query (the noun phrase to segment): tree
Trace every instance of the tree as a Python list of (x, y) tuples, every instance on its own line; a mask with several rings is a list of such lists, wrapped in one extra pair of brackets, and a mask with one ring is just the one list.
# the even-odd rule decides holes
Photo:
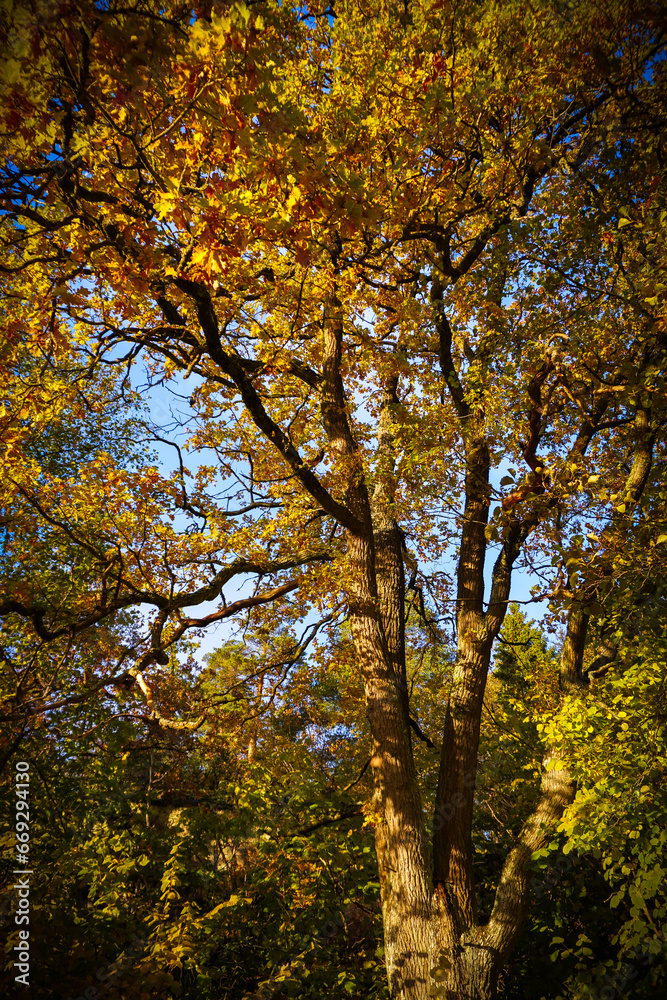
[[(123, 709), (110, 697), (80, 704), (48, 725), (34, 726), (20, 754), (30, 760), (31, 936), (34, 943), (48, 939), (52, 950), (31, 963), (31, 996), (52, 996), (55, 981), (64, 997), (212, 997), (282, 996), (284, 988), (303, 997), (384, 996), (378, 947), (379, 911), (371, 832), (358, 830), (358, 767), (352, 753), (338, 759), (331, 741), (313, 753), (282, 726), (280, 718), (264, 719), (259, 742), (261, 760), (250, 767), (234, 753), (238, 735), (233, 717), (220, 710), (206, 731), (168, 730), (142, 721), (131, 690), (118, 695)], [(0, 982), (7, 992), (14, 988), (16, 931), (13, 920), (17, 899), (12, 897), (14, 839), (9, 833), (2, 862), (3, 924), (8, 930)], [(174, 656), (158, 687), (161, 708), (174, 711), (183, 699), (196, 703), (202, 682), (191, 673), (186, 658)], [(2, 787), (2, 814), (12, 812), (12, 788), (8, 781)]]
[[(575, 797), (575, 773), (561, 739), (548, 729), (533, 807), (504, 860), (488, 915), (478, 910), (472, 833), (481, 720), (493, 645), (503, 627), (514, 566), (524, 561), (566, 625), (560, 665), (561, 698), (587, 701), (613, 664), (623, 665), (625, 633), (617, 621), (616, 570), (629, 540), (652, 536), (664, 480), (664, 188), (662, 184), (665, 64), (660, 4), (542, 4), (344, 3), (323, 10), (298, 3), (146, 3), (16, 4), (5, 11), (3, 223), (8, 372), (15, 372), (17, 348), (52, 358), (83, 350), (89, 378), (107, 366), (131, 380), (143, 362), (150, 383), (179, 393), (192, 461), (180, 446), (173, 476), (148, 468), (132, 475), (100, 455), (85, 469), (86, 489), (104, 497), (92, 542), (84, 537), (77, 481), (43, 471), (19, 485), (25, 503), (91, 562), (89, 581), (61, 608), (10, 584), (0, 612), (47, 648), (62, 636), (81, 636), (130, 607), (150, 614), (150, 634), (129, 651), (133, 667), (85, 687), (90, 696), (105, 682), (141, 684), (154, 720), (162, 720), (149, 681), (182, 638), (251, 610), (254, 629), (285, 635), (296, 664), (317, 632), (299, 633), (299, 623), (348, 619), (372, 740), (373, 816), (383, 918), (386, 968), (391, 997), (492, 998), (528, 912), (531, 866)], [(415, 759), (405, 636), (408, 605), (437, 633), (449, 604), (454, 610), (458, 650), (438, 741), (441, 751), (430, 844)], [(6, 402), (6, 469), (25, 471), (21, 421), (37, 420), (51, 383), (47, 365), (27, 415), (14, 395)], [(654, 575), (634, 598), (637, 614), (650, 615), (661, 595)], [(432, 569), (447, 549), (458, 551), (455, 581)], [(230, 583), (253, 587), (228, 602), (223, 591)], [(486, 556), (494, 556), (490, 593), (484, 589)]]

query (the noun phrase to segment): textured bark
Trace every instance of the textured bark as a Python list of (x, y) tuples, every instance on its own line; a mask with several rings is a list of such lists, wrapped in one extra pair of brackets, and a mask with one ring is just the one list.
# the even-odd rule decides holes
[(491, 915), (487, 925), (478, 931), (480, 939), (496, 956), (499, 969), (513, 948), (518, 938), (528, 909), (530, 882), (528, 864), (533, 852), (545, 846), (552, 834), (565, 809), (574, 798), (575, 788), (570, 773), (555, 756), (550, 753), (544, 758), (540, 794), (536, 808), (524, 825), (519, 838), (519, 843), (509, 854), (504, 864)]
[(346, 503), (362, 530), (347, 530), (347, 549), (352, 575), (348, 617), (364, 677), (366, 705), (373, 743), (371, 763), (375, 787), (373, 804), (384, 930), (386, 970), (392, 999), (419, 1000), (428, 996), (432, 884), (419, 791), (407, 718), (404, 676), (404, 582), (399, 532), (388, 513), (389, 494), (377, 495), (375, 505), (381, 521), (375, 538), (371, 502), (358, 458), (357, 446), (351, 429), (341, 375), (342, 317), (334, 294), (326, 302), (323, 329), (323, 355), (322, 416), (328, 440), (347, 474)]
[(484, 585), (485, 533), (489, 507), (488, 481), (490, 461), (488, 448), (482, 437), (476, 437), (467, 445), (466, 496), (458, 571), (457, 600), (457, 655), (452, 689), (447, 707), (436, 802), (434, 840), (434, 882), (451, 888), (457, 899), (457, 916), (462, 929), (474, 925), (477, 917), (472, 871), (472, 844), (471, 835), (474, 797), (474, 785), (483, 699), (489, 667), (492, 638), (489, 634), (483, 611)]
[(372, 766), (375, 785), (374, 808), (376, 847), (379, 867), (387, 975), (392, 999), (427, 997), (429, 959), (431, 882), (421, 806), (411, 745), (400, 688), (390, 663), (377, 604), (377, 596), (372, 593), (373, 540), (348, 536), (348, 552), (358, 571), (357, 598), (350, 606), (350, 620), (356, 647), (360, 655), (364, 675), (367, 711), (373, 742)]
[(409, 711), (405, 654), (405, 581), (403, 555), (403, 537), (394, 515), (395, 489), (395, 459), (392, 409), (398, 402), (397, 391), (398, 377), (391, 376), (384, 389), (378, 425), (378, 446), (374, 488), (371, 500), (372, 517), (375, 545), (375, 567), (379, 605), (390, 662), (399, 685), (406, 720), (409, 724)]
[(561, 656), (561, 669), (560, 676), (562, 689), (566, 690), (583, 684), (583, 657), (588, 629), (589, 615), (586, 609), (582, 607), (572, 608), (568, 616), (567, 628)]

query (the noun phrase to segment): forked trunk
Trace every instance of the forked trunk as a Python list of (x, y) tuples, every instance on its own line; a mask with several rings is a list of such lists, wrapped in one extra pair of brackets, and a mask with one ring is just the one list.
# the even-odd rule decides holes
[(378, 456), (373, 493), (369, 495), (358, 449), (349, 420), (341, 373), (342, 325), (339, 300), (332, 294), (326, 302), (323, 342), (322, 416), (329, 443), (348, 476), (345, 503), (350, 514), (347, 530), (349, 620), (365, 684), (366, 707), (372, 738), (373, 812), (384, 930), (385, 962), (391, 1000), (427, 1000), (430, 996), (457, 1000), (493, 1000), (501, 967), (516, 941), (527, 909), (528, 887), (526, 864), (568, 799), (568, 779), (564, 772), (546, 772), (541, 801), (504, 868), (490, 921), (482, 927), (478, 922), (473, 873), (472, 825), (475, 777), (482, 706), (493, 640), (501, 627), (507, 603), (512, 565), (526, 527), (513, 524), (495, 567), (489, 611), (484, 612), (485, 527), (488, 521), (490, 452), (483, 433), (483, 421), (471, 412), (455, 382), (450, 353), (451, 331), (441, 315), (441, 361), (466, 429), (466, 497), (458, 572), (457, 605), (458, 651), (453, 683), (447, 707), (434, 820), (433, 858), (429, 853), (412, 745), (405, 663), (405, 582), (403, 572), (402, 536), (394, 518), (392, 409), (396, 402), (396, 378), (389, 378), (384, 389), (378, 433)]

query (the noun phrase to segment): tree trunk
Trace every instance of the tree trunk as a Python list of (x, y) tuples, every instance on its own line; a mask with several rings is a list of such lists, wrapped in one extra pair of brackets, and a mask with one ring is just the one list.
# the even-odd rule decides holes
[(490, 606), (484, 611), (484, 567), (489, 506), (490, 452), (484, 435), (483, 416), (469, 411), (451, 361), (451, 331), (440, 311), (441, 363), (462, 423), (466, 454), (466, 496), (458, 570), (457, 603), (458, 648), (453, 685), (447, 705), (434, 820), (433, 860), (429, 856), (411, 738), (405, 664), (405, 587), (401, 534), (394, 517), (392, 405), (397, 401), (395, 377), (385, 384), (378, 433), (378, 458), (370, 497), (348, 414), (341, 374), (342, 322), (338, 300), (330, 294), (325, 305), (321, 410), (328, 441), (348, 479), (345, 501), (354, 521), (347, 526), (349, 620), (365, 684), (366, 705), (373, 745), (371, 764), (374, 781), (373, 814), (384, 930), (385, 962), (391, 1000), (425, 1000), (434, 996), (454, 1000), (494, 1000), (499, 973), (517, 939), (527, 912), (529, 887), (528, 863), (533, 851), (543, 846), (572, 794), (572, 784), (566, 771), (545, 769), (539, 803), (505, 864), (488, 924), (478, 923), (473, 867), (472, 828), (475, 780), (482, 709), (493, 641), (501, 629), (508, 601), (512, 565), (533, 523), (512, 521), (494, 569)]

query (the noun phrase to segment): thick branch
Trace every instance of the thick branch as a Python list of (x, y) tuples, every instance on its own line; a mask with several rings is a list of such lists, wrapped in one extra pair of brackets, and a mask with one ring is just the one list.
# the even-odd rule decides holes
[(361, 529), (361, 524), (347, 507), (333, 498), (303, 460), (289, 438), (268, 414), (255, 387), (246, 372), (243, 360), (225, 351), (220, 340), (217, 318), (208, 292), (201, 285), (180, 278), (176, 284), (194, 300), (209, 355), (218, 366), (236, 385), (246, 409), (257, 427), (278, 450), (306, 490), (326, 512), (346, 528), (357, 531)]
[(451, 399), (458, 415), (462, 420), (470, 416), (470, 409), (465, 397), (464, 391), (454, 364), (452, 353), (452, 329), (444, 309), (444, 289), (439, 279), (435, 278), (432, 283), (430, 295), (439, 345), (439, 360), (441, 371)]
[(487, 925), (477, 930), (475, 936), (481, 944), (497, 952), (499, 964), (509, 954), (518, 939), (528, 907), (530, 879), (529, 864), (533, 853), (546, 845), (549, 841), (557, 824), (566, 808), (574, 799), (575, 787), (569, 772), (556, 757), (550, 755), (544, 760), (540, 794), (536, 808), (524, 825), (517, 846), (511, 850), (505, 862), (497, 890), (491, 916)]
[(327, 296), (324, 306), (323, 336), (323, 379), (321, 387), (321, 415), (327, 438), (340, 462), (345, 465), (344, 474), (347, 481), (346, 502), (355, 522), (345, 525), (350, 531), (367, 533), (371, 531), (371, 515), (368, 493), (360, 462), (359, 450), (351, 428), (341, 370), (343, 335), (343, 324), (341, 304), (334, 292)]

